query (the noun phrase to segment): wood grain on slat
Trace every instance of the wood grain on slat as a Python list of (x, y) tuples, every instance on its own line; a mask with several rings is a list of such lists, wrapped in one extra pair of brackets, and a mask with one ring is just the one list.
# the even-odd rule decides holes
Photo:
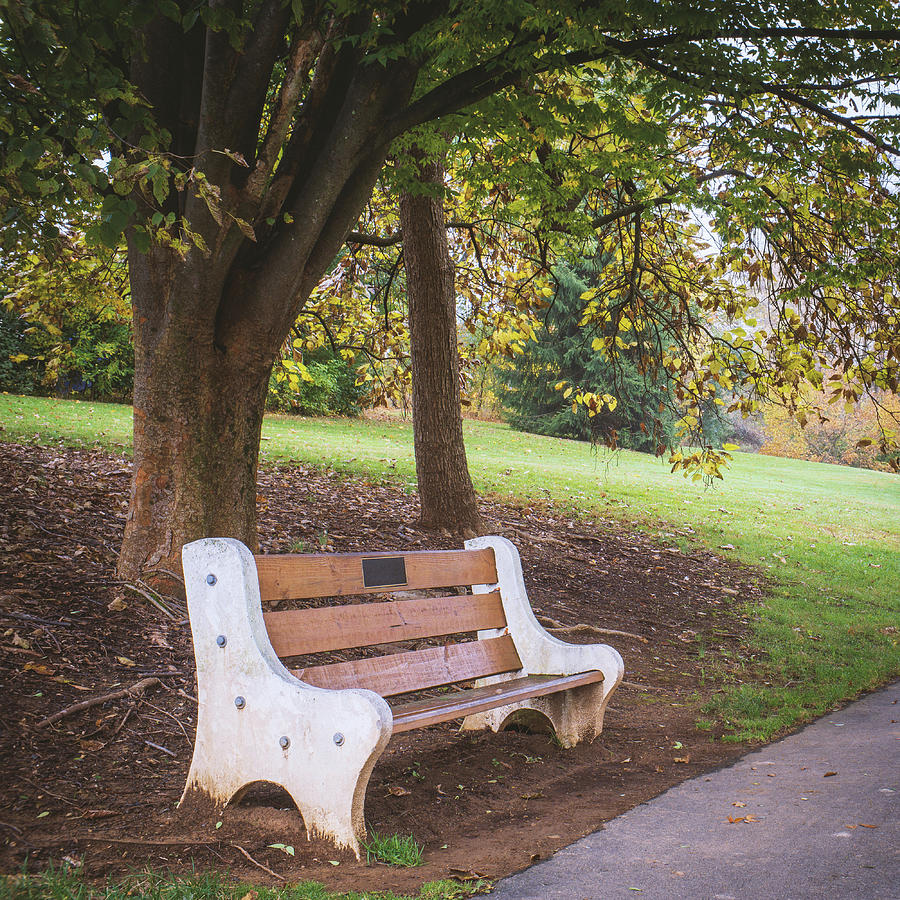
[(339, 554), (289, 554), (256, 556), (256, 561), (262, 601), (351, 595), (391, 591), (397, 587), (366, 588), (363, 583), (362, 558), (403, 556), (406, 563), (407, 584), (401, 587), (408, 590), (479, 584), (494, 584), (497, 579), (492, 547), (479, 550), (425, 551), (405, 553)]
[(270, 612), (263, 614), (271, 645), (279, 657), (286, 657), (429, 637), (445, 636), (465, 632), (505, 627), (506, 623), (499, 593), (416, 599)]
[(521, 663), (510, 636), (489, 639), (427, 648), (422, 650), (295, 670), (291, 670), (296, 677), (312, 685), (334, 689), (365, 688), (384, 696), (389, 696), (520, 669)]
[(392, 709), (394, 717), (393, 734), (399, 733), (428, 725), (451, 720), (533, 697), (546, 695), (584, 685), (603, 681), (603, 673), (598, 670), (565, 676), (546, 675), (528, 676), (487, 686), (461, 691), (398, 706)]

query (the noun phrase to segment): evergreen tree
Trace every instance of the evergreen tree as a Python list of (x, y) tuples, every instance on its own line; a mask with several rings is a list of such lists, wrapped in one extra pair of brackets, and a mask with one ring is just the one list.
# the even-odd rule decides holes
[[(675, 417), (667, 384), (649, 382), (639, 370), (636, 351), (622, 350), (615, 362), (592, 349), (592, 341), (596, 334), (580, 325), (586, 303), (582, 296), (596, 280), (599, 264), (585, 261), (574, 269), (559, 267), (554, 273), (557, 283), (557, 292), (533, 340), (527, 343), (522, 354), (516, 356), (498, 371), (501, 398), (511, 425), (520, 430), (560, 437), (574, 438), (652, 453), (673, 442)], [(618, 401), (612, 411), (606, 405), (591, 418), (581, 405), (574, 411), (571, 401), (555, 386), (563, 380), (599, 394), (612, 394)], [(619, 332), (626, 344), (635, 340), (631, 332)]]

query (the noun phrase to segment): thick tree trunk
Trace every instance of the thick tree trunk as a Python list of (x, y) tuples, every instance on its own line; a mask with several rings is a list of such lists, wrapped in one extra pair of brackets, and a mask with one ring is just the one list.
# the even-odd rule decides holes
[(181, 545), (202, 536), (235, 537), (256, 548), (256, 482), (259, 440), (272, 357), (237, 345), (223, 349), (215, 340), (215, 313), (220, 299), (173, 280), (160, 285), (158, 275), (172, 270), (157, 258), (132, 258), (132, 278), (135, 318), (134, 463), (131, 500), (119, 564), (119, 575), (128, 580), (179, 571)]
[[(292, 7), (278, 0), (259, 0), (240, 42), (226, 29), (207, 27), (201, 17), (188, 32), (161, 14), (143, 28), (129, 76), (149, 105), (158, 124), (172, 136), (168, 191), (159, 191), (159, 165), (150, 191), (145, 178), (133, 186), (134, 216), (129, 241), (129, 267), (135, 331), (134, 466), (131, 501), (119, 563), (119, 575), (130, 580), (154, 572), (179, 572), (181, 545), (204, 536), (230, 536), (256, 547), (256, 475), (264, 402), (272, 363), (309, 294), (327, 270), (368, 199), (393, 138), (408, 126), (395, 118), (410, 103), (419, 65), (407, 56), (372, 66), (367, 47), (342, 37), (365, 33), (375, 13), (367, 8), (343, 16), (317, 10), (294, 29)], [(397, 19), (394, 36), (400, 46), (424, 23), (412, 12)], [(149, 136), (142, 125), (128, 139), (133, 148)], [(130, 154), (126, 146), (114, 148), (114, 154)]]
[[(416, 468), (421, 508), (421, 524), (427, 528), (441, 528), (465, 534), (482, 532), (483, 526), (467, 465), (463, 436), (460, 398), (455, 299), (455, 273), (448, 247), (442, 199), (402, 193), (399, 205), (407, 283), (412, 367), (412, 403)], [(421, 167), (421, 182), (443, 188), (443, 170), (439, 163), (424, 163)]]

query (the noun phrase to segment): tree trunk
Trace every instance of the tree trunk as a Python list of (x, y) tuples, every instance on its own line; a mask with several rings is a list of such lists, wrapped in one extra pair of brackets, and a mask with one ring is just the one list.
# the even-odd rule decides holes
[[(449, 252), (441, 197), (418, 196), (403, 192), (399, 206), (408, 297), (412, 371), (412, 401), (415, 459), (423, 527), (466, 534), (483, 532), (483, 526), (467, 465), (463, 436), (460, 399), (455, 297), (455, 271)], [(421, 164), (421, 182), (441, 190), (443, 186), (443, 167), (437, 162)]]
[[(134, 314), (135, 362), (134, 416), (134, 465), (131, 500), (118, 570), (121, 577), (131, 580), (180, 572), (181, 545), (202, 536), (235, 537), (256, 549), (256, 485), (258, 450), (266, 392), (273, 357), (237, 344), (225, 349), (215, 340), (216, 312), (220, 300), (172, 277), (172, 269), (160, 260), (160, 252), (134, 255), (131, 261)], [(168, 283), (159, 283), (160, 272), (167, 273)]]

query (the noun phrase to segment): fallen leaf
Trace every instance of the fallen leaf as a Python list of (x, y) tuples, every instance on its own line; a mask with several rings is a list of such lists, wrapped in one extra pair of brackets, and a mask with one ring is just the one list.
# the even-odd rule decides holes
[(860, 828), (861, 827), (873, 829), (878, 827), (879, 826), (873, 824), (859, 823)]
[(397, 796), (406, 796), (411, 795), (411, 791), (401, 786), (392, 786), (388, 788), (390, 795)]
[(686, 764), (690, 762), (690, 756), (689, 754), (682, 757), (675, 757), (674, 762), (678, 763), (682, 763)]
[(116, 660), (121, 664), (128, 667), (133, 667), (137, 665), (134, 661), (127, 657), (123, 656), (117, 656)]
[(328, 862), (333, 866), (338, 866), (340, 865), (340, 861), (334, 860), (329, 860)]
[(120, 597), (116, 597), (107, 606), (108, 610), (113, 611), (121, 611), (127, 608), (127, 603)]
[(29, 662), (25, 664), (23, 671), (32, 671), (40, 675), (51, 676), (55, 674), (55, 669), (46, 665)]
[(829, 771), (825, 773), (824, 773), (823, 777), (829, 777), (836, 776), (838, 773), (835, 771)]
[(737, 801), (732, 803), (732, 806), (741, 808), (746, 807), (747, 804), (745, 802)]

